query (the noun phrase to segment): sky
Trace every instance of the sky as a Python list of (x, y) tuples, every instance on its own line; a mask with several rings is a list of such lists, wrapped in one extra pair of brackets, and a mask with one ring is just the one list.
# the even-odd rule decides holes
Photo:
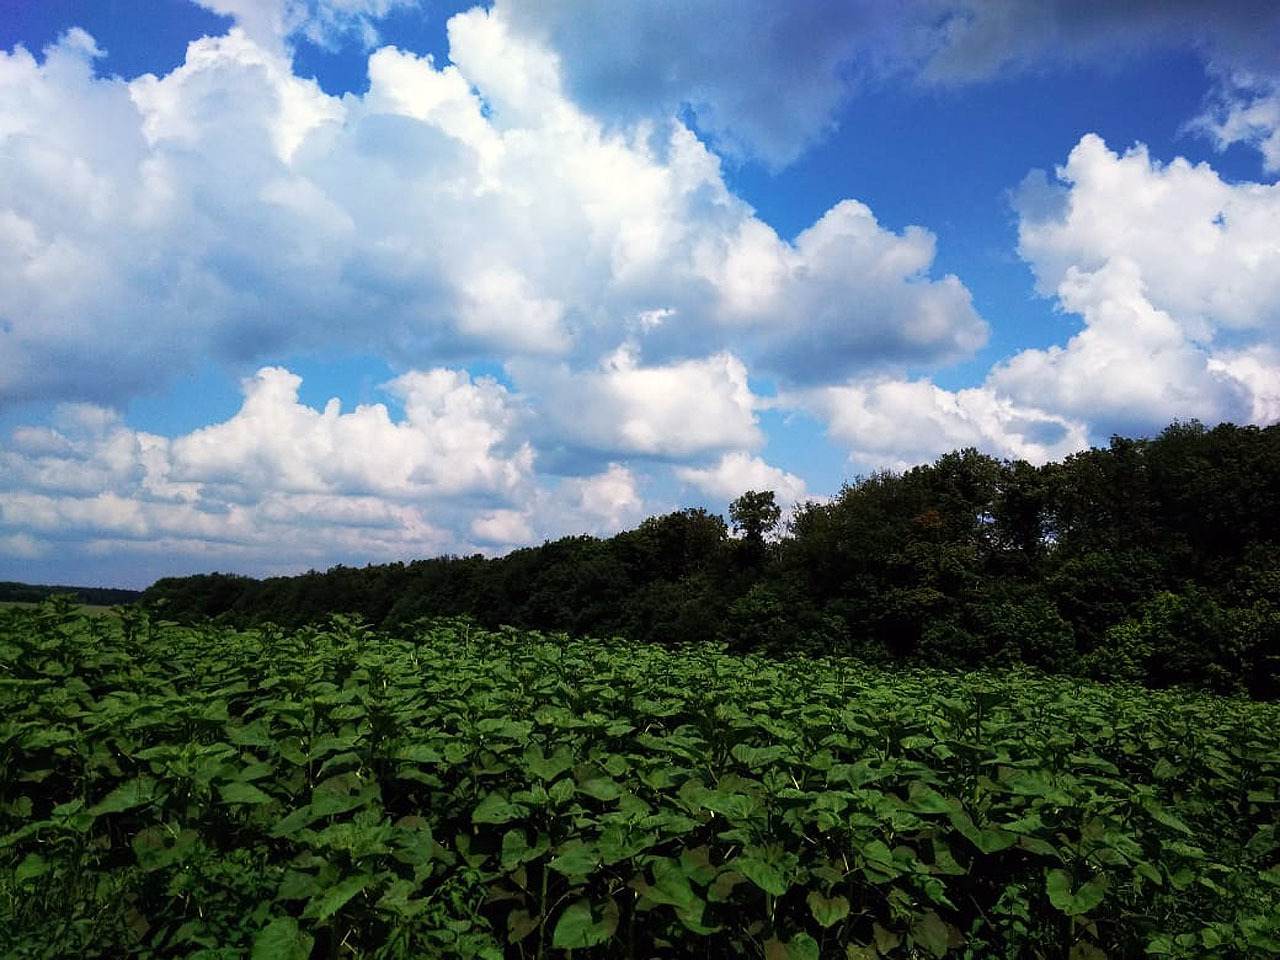
[(608, 535), (686, 505), (722, 512), (744, 490), (773, 490), (784, 507), (832, 496), (858, 475), (912, 467), (960, 447), (1041, 464), (1122, 435), (1151, 436), (1175, 420), (1269, 424), (1280, 419), (1280, 11), (1274, 0), (794, 0), (496, 0), (484, 6), (426, 0), (0, 0), (0, 579), (141, 588), (159, 577), (217, 570), (262, 576), (451, 554), (495, 554), (571, 534)]

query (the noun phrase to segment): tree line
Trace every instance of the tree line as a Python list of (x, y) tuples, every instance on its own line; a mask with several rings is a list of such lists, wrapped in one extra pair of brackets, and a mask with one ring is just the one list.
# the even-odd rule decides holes
[(76, 603), (88, 605), (104, 606), (134, 603), (142, 597), (142, 591), (119, 588), (64, 586), (60, 585), (39, 585), (10, 581), (0, 581), (0, 603), (37, 603), (55, 596), (68, 596)]
[(568, 537), (494, 558), (452, 556), (259, 580), (221, 573), (158, 580), (142, 598), (170, 619), (218, 618), (238, 627), (269, 622), (292, 628), (344, 611), (391, 630), (424, 617), (466, 615), (491, 628), (501, 625), (674, 644), (715, 638), (732, 648), (781, 655), (853, 655), (869, 661), (940, 667), (1025, 664), (1048, 671), (1161, 686), (1186, 685), (1268, 699), (1280, 696), (1280, 427), (1222, 425), (1209, 429), (1195, 422), (1173, 424), (1153, 439), (1122, 438), (1044, 466), (994, 458), (971, 448), (948, 453), (930, 465), (854, 478), (831, 501), (802, 503), (784, 521), (772, 492), (750, 491), (730, 505), (729, 519), (696, 507), (654, 517), (612, 538)]

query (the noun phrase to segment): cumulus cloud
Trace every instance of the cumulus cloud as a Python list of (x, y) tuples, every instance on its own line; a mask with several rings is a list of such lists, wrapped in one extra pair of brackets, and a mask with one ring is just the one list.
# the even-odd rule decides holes
[(1098, 432), (1148, 432), (1176, 417), (1244, 421), (1265, 420), (1274, 395), (1265, 376), (1280, 330), (1280, 186), (1251, 183), (1227, 184), (1206, 164), (1193, 165), (1179, 158), (1167, 164), (1156, 163), (1141, 144), (1120, 155), (1090, 134), (1076, 146), (1052, 183), (1042, 173), (1030, 176), (1014, 200), (1020, 219), (1018, 248), (1035, 273), (1038, 289), (1085, 326), (1063, 346), (1023, 351), (993, 369), (987, 385), (1021, 403), (1092, 421)]
[(534, 457), (530, 445), (509, 440), (519, 413), (516, 403), (503, 387), (488, 378), (474, 381), (464, 372), (442, 369), (406, 373), (385, 386), (404, 402), (405, 419), (395, 423), (382, 403), (360, 407), (343, 414), (336, 399), (319, 412), (298, 402), (299, 377), (279, 368), (264, 368), (245, 384), (244, 404), (233, 418), (181, 437), (173, 443), (171, 476), (229, 488), (231, 496), (243, 499), (264, 488), (291, 493), (369, 494), (397, 500), (467, 494), (508, 495), (529, 477)]
[(1151, 434), (1176, 419), (1270, 423), (1280, 415), (1280, 185), (1225, 182), (1208, 164), (1192, 164), (1180, 158), (1160, 164), (1139, 144), (1120, 155), (1093, 134), (1084, 136), (1052, 179), (1039, 170), (1029, 175), (1013, 197), (1019, 220), (1019, 251), (1034, 273), (1037, 290), (1082, 325), (1064, 344), (1020, 351), (996, 364), (980, 386), (949, 392), (930, 382), (879, 375), (857, 377), (844, 384), (791, 392), (784, 400), (823, 418), (833, 439), (846, 445), (855, 464), (909, 466), (963, 445), (1037, 462), (1058, 458), (1112, 434)]
[(1246, 385), (1210, 363), (1211, 351), (1191, 339), (1171, 314), (1153, 306), (1144, 293), (1140, 271), (1134, 262), (1120, 257), (1091, 272), (1071, 268), (1058, 287), (1058, 299), (1063, 309), (1081, 315), (1086, 326), (1063, 347), (1023, 351), (994, 369), (987, 382), (1006, 395), (1075, 417), (1089, 419), (1101, 433), (1147, 433), (1176, 418), (1199, 418), (1209, 422), (1250, 420), (1254, 409)]
[(1054, 296), (1070, 270), (1093, 272), (1119, 256), (1132, 262), (1154, 307), (1168, 311), (1189, 335), (1205, 341), (1218, 326), (1244, 330), (1274, 330), (1280, 326), (1280, 252), (1274, 240), (1280, 231), (1280, 185), (1225, 182), (1208, 164), (1192, 164), (1179, 157), (1166, 165), (1153, 160), (1143, 144), (1119, 154), (1111, 151), (1098, 135), (1084, 135), (1050, 184), (1043, 174), (1031, 174), (1014, 201), (1019, 218), (1019, 251), (1032, 267), (1040, 293)]
[[(474, 9), (449, 21), (449, 63), (386, 46), (370, 54), (368, 94), (333, 97), (292, 71), (287, 41), (300, 31), (302, 5), (210, 0), (238, 22), (226, 35), (193, 41), (178, 69), (128, 80), (95, 76), (93, 38), (75, 29), (38, 57), (20, 48), (0, 55), (0, 405), (61, 400), (58, 422), (20, 427), (4, 450), (4, 538), (28, 553), (60, 537), (140, 552), (168, 548), (196, 557), (245, 556), (261, 569), (274, 546), (290, 557), (373, 557), (508, 546), (559, 533), (608, 532), (642, 517), (645, 485), (656, 475), (711, 493), (750, 478), (797, 497), (804, 485), (754, 456), (764, 444), (750, 374), (823, 384), (887, 364), (942, 362), (979, 346), (987, 330), (955, 277), (932, 278), (933, 236), (921, 228), (886, 231), (862, 203), (844, 201), (793, 240), (783, 239), (725, 186), (719, 158), (687, 125), (666, 116), (605, 124), (574, 100), (561, 55), (498, 9)], [(211, 358), (234, 370), (313, 349), (351, 349), (388, 357), (405, 373), (385, 386), (405, 412), (398, 420), (381, 404), (313, 409), (298, 401), (298, 377), (271, 366), (246, 379), (244, 404), (233, 417), (174, 438), (135, 431), (108, 411)], [(310, 3), (307, 22), (381, 16), (388, 3)], [(505, 369), (511, 388), (457, 369), (477, 357)]]
[[(744, 361), (831, 378), (880, 362), (938, 362), (979, 345), (986, 330), (957, 279), (930, 279), (933, 237), (919, 227), (892, 234), (856, 201), (838, 205), (793, 243), (781, 238), (725, 187), (718, 158), (678, 121), (609, 128), (580, 108), (563, 90), (560, 59), (511, 28), (497, 11), (475, 9), (449, 21), (452, 64), (385, 47), (369, 58), (368, 95), (331, 98), (242, 28), (191, 43), (184, 64), (165, 76), (124, 81), (94, 77), (90, 37), (71, 33), (40, 60), (20, 49), (0, 56), (0, 241), (0, 338), (15, 360), (0, 373), (0, 401), (73, 398), (114, 405), (209, 355), (240, 365), (334, 344), (393, 355), (408, 366), (487, 356), (559, 357), (581, 370), (634, 334), (638, 317), (665, 318), (641, 327), (647, 353), (660, 360), (716, 355), (743, 340)], [(834, 309), (837, 300), (860, 303), (856, 312)]]
[(991, 389), (980, 387), (948, 392), (927, 380), (901, 380), (884, 378), (807, 391), (787, 398), (827, 422), (830, 438), (847, 446), (850, 461), (860, 469), (903, 468), (930, 461), (948, 451), (971, 446), (996, 456), (1042, 463), (1061, 457), (1087, 446), (1089, 436), (1085, 424), (1034, 407), (1021, 405)]
[(676, 468), (676, 476), (717, 500), (731, 501), (748, 491), (773, 491), (780, 505), (787, 507), (806, 499), (806, 485), (803, 478), (770, 464), (762, 458), (740, 451), (724, 454), (714, 465), (705, 468), (689, 467)]
[(570, 447), (610, 456), (636, 456), (677, 460), (742, 447), (757, 447), (765, 441), (754, 416), (756, 401), (748, 385), (746, 367), (739, 358), (727, 353), (662, 365), (641, 365), (635, 344), (625, 344), (607, 356), (597, 370), (576, 372), (567, 368), (515, 367), (519, 382), (537, 386), (540, 420), (549, 437)]
[(405, 373), (384, 386), (403, 402), (403, 417), (394, 420), (382, 403), (342, 412), (336, 399), (319, 411), (298, 402), (299, 377), (281, 368), (264, 368), (244, 383), (244, 404), (229, 420), (173, 438), (132, 430), (113, 411), (87, 404), (63, 404), (49, 425), (18, 427), (0, 458), (0, 541), (33, 558), (72, 541), (88, 551), (146, 554), (163, 548), (260, 572), (295, 570), (306, 564), (475, 551), (569, 533), (612, 533), (640, 519), (643, 507), (637, 476), (616, 463), (595, 474), (559, 480), (534, 475), (531, 446), (519, 438), (520, 401), (494, 381), (443, 368)]

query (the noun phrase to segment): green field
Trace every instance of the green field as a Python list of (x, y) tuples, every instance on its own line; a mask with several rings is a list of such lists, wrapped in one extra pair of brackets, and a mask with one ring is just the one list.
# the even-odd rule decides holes
[(0, 913), (4, 957), (555, 957), (976, 958), (1264, 957), (1280, 955), (1280, 706), (1018, 673), (886, 672), (851, 661), (734, 657), (710, 645), (677, 649), (475, 628), (461, 621), (434, 622), (401, 637), (376, 636), (345, 619), (292, 633), (152, 624), (141, 610), (92, 620), (64, 604), (0, 610)]

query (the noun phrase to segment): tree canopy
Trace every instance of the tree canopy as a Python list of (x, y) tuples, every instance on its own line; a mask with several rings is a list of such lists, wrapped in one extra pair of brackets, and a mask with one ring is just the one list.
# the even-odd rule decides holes
[(291, 627), (346, 610), (387, 628), (428, 616), (468, 615), (480, 622), (673, 644), (710, 638), (776, 655), (847, 653), (870, 660), (944, 666), (1021, 663), (1051, 671), (1140, 681), (1157, 687), (1184, 684), (1263, 697), (1280, 696), (1280, 428), (1190, 423), (1174, 423), (1154, 439), (1122, 438), (1045, 466), (996, 459), (970, 447), (901, 473), (883, 472), (852, 479), (829, 501), (798, 504), (784, 523), (773, 491), (748, 491), (730, 504), (729, 523), (700, 507), (651, 518), (613, 538), (569, 537), (495, 558), (448, 557), (260, 580), (220, 574), (159, 580), (143, 596), (175, 619), (218, 617), (235, 624), (272, 622)]

